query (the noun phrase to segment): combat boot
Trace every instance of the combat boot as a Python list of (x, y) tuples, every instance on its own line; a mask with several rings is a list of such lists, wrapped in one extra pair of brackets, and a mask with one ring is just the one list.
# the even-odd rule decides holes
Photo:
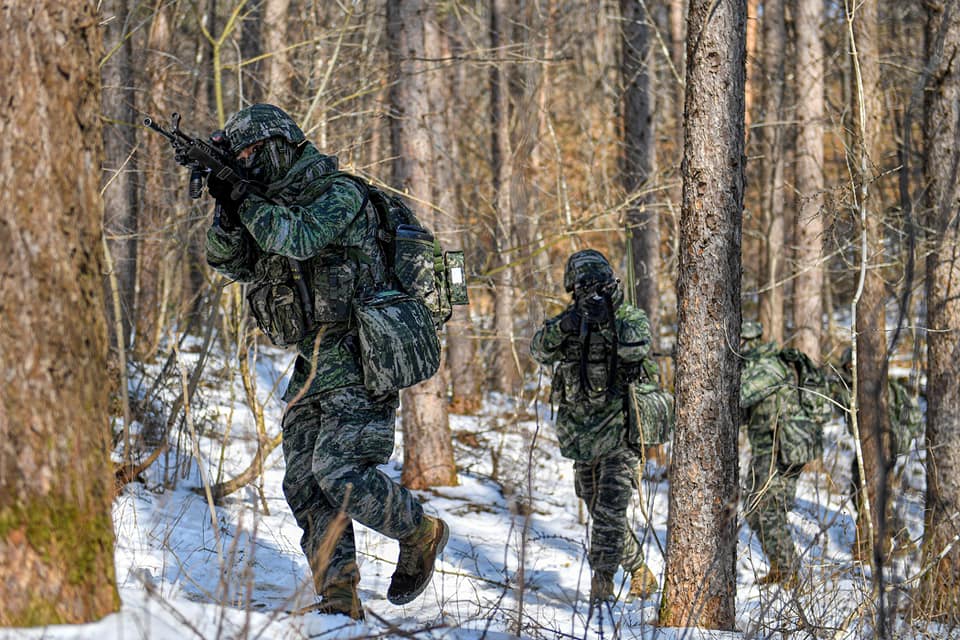
[(443, 520), (424, 515), (421, 524), (413, 534), (400, 540), (400, 547), (397, 565), (387, 592), (387, 598), (392, 604), (399, 605), (409, 603), (422, 593), (431, 579), (437, 557), (444, 547), (449, 537), (449, 528)]
[(606, 572), (598, 571), (593, 573), (591, 580), (590, 601), (593, 604), (598, 604), (605, 601), (612, 601), (614, 598), (614, 587), (613, 574)]
[(321, 601), (311, 609), (322, 614), (336, 614), (345, 615), (356, 621), (362, 621), (365, 617), (364, 611), (359, 599), (355, 583), (338, 582), (327, 585), (321, 593)]
[(629, 591), (626, 598), (628, 602), (637, 599), (645, 599), (653, 595), (659, 587), (656, 577), (646, 564), (642, 564), (631, 572), (631, 582)]

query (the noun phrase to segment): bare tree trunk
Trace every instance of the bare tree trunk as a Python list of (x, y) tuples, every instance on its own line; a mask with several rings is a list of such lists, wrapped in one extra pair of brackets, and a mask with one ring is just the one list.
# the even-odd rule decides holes
[[(428, 53), (437, 49), (427, 45), (425, 23), (436, 21), (434, 13), (423, 0), (387, 0), (387, 25), (392, 77), (390, 90), (391, 134), (393, 153), (393, 181), (395, 187), (413, 196), (411, 202), (423, 223), (432, 228), (436, 225), (434, 213), (416, 201), (431, 198), (435, 182), (431, 171), (435, 165), (431, 141), (430, 122), (431, 114), (425, 72)], [(457, 485), (457, 481), (446, 401), (445, 366), (432, 378), (403, 392), (402, 418), (405, 453), (402, 480), (407, 487), (419, 489), (435, 486)], [(436, 34), (435, 25), (429, 32)]]
[(711, 0), (691, 0), (688, 19), (686, 116), (685, 129), (683, 207), (681, 223), (678, 288), (678, 328), (676, 387), (677, 412), (670, 480), (666, 576), (660, 610), (661, 626), (692, 626), (733, 630), (735, 621), (738, 471), (737, 440), (739, 421), (739, 360), (736, 351), (740, 330), (740, 257), (744, 175), (744, 114), (746, 1), (716, 3)]
[[(520, 392), (521, 376), (515, 339), (514, 316), (517, 298), (514, 268), (509, 264), (516, 254), (510, 250), (516, 247), (516, 240), (511, 183), (516, 160), (510, 134), (510, 97), (507, 64), (501, 61), (491, 65), (491, 90), (492, 147), (496, 222), (495, 229), (495, 249), (500, 261), (499, 270), (494, 278), (495, 290), (495, 387), (506, 393)], [(503, 59), (505, 48), (509, 41), (508, 15), (512, 3), (507, 0), (492, 0), (490, 8), (490, 27), (491, 49), (494, 56)]]
[(632, 201), (625, 214), (628, 257), (628, 300), (646, 311), (653, 331), (656, 345), (660, 323), (659, 286), (660, 258), (659, 254), (660, 240), (659, 217), (649, 207), (653, 200), (653, 194), (649, 192), (650, 182), (656, 171), (654, 111), (652, 107), (655, 77), (652, 68), (651, 28), (642, 6), (634, 0), (621, 0), (622, 43), (621, 82), (623, 89), (623, 183), (627, 198)]
[[(270, 79), (264, 72), (265, 63), (263, 59), (254, 62), (250, 61), (261, 57), (264, 53), (265, 36), (264, 31), (263, 2), (256, 0), (246, 4), (246, 15), (241, 25), (240, 42), (240, 54), (243, 65), (239, 71), (241, 95), (244, 101), (251, 103), (258, 103), (264, 101), (267, 88), (264, 78)], [(214, 100), (209, 100), (209, 105), (214, 106)], [(209, 76), (212, 85), (213, 72)]]
[[(106, 21), (105, 44), (109, 57), (102, 67), (103, 91), (103, 107), (106, 125), (104, 129), (104, 191), (105, 231), (121, 300), (121, 319), (113, 318), (113, 304), (107, 304), (108, 332), (114, 345), (120, 337), (127, 348), (131, 337), (131, 319), (135, 311), (134, 304), (137, 251), (137, 207), (138, 199), (136, 143), (137, 119), (132, 64), (132, 43), (128, 30), (128, 0), (114, 0), (100, 11)], [(117, 336), (113, 328), (122, 326), (122, 336)]]
[[(445, 247), (467, 249), (469, 219), (459, 205), (458, 185), (459, 149), (455, 135), (456, 109), (456, 98), (460, 93), (463, 77), (459, 68), (452, 73), (433, 72), (428, 77), (433, 114), (436, 114), (433, 127), (433, 151), (436, 161), (433, 165), (437, 179), (435, 198), (438, 210), (435, 231)], [(446, 363), (452, 397), (449, 412), (474, 415), (482, 407), (482, 394), (476, 359), (476, 341), (470, 305), (454, 307), (451, 319), (446, 325)], [(449, 61), (455, 55), (449, 34), (456, 32), (456, 25), (450, 18), (442, 31), (431, 21), (425, 27), (437, 32), (430, 35), (428, 42), (435, 40), (440, 50), (438, 58)]]
[(761, 230), (763, 234), (760, 274), (758, 280), (760, 291), (760, 304), (759, 317), (764, 329), (765, 337), (782, 345), (784, 333), (784, 300), (782, 279), (785, 243), (784, 218), (784, 138), (785, 134), (784, 115), (785, 60), (786, 38), (785, 17), (783, 0), (765, 0), (763, 4), (762, 30), (763, 34), (763, 113), (759, 138), (763, 157), (761, 167)]
[(823, 318), (823, 292), (824, 287), (823, 258), (824, 153), (823, 148), (824, 126), (824, 49), (820, 25), (823, 16), (822, 3), (818, 0), (794, 0), (793, 12), (796, 22), (797, 56), (795, 70), (797, 89), (797, 116), (798, 126), (796, 150), (797, 159), (796, 168), (797, 214), (795, 220), (795, 254), (797, 274), (794, 292), (793, 310), (796, 346), (816, 362), (820, 361)]
[(924, 160), (926, 229), (929, 235), (926, 284), (928, 357), (926, 451), (927, 492), (922, 566), (930, 570), (922, 576), (915, 611), (917, 616), (955, 627), (960, 623), (960, 430), (960, 336), (960, 233), (957, 216), (959, 207), (957, 185), (960, 172), (960, 75), (956, 63), (960, 49), (960, 7), (956, 0), (927, 3), (927, 59), (931, 73), (925, 94), (924, 134), (926, 151)]
[(262, 27), (263, 47), (265, 52), (269, 56), (265, 59), (266, 101), (271, 103), (283, 105), (288, 103), (291, 98), (292, 70), (287, 48), (290, 44), (287, 37), (287, 23), (290, 6), (290, 0), (264, 0), (264, 21)]
[(757, 86), (761, 81), (758, 75), (757, 68), (759, 63), (758, 56), (758, 19), (760, 0), (747, 0), (746, 47), (746, 64), (745, 107), (745, 134), (747, 142), (750, 142), (754, 103)]
[(5, 257), (0, 289), (3, 324), (0, 341), (4, 385), (0, 386), (0, 627), (92, 622), (120, 608), (115, 584), (111, 508), (113, 493), (110, 458), (106, 374), (107, 339), (103, 301), (102, 206), (98, 170), (103, 160), (99, 62), (102, 52), (100, 26), (94, 3), (11, 0), (0, 11), (0, 126), (5, 152), (0, 155), (0, 189), (6, 209), (0, 220), (0, 247)]
[[(889, 498), (889, 467), (892, 462), (888, 446), (887, 374), (888, 370), (885, 312), (886, 293), (880, 267), (883, 262), (883, 212), (880, 190), (873, 182), (880, 171), (882, 102), (880, 80), (878, 34), (879, 30), (877, 0), (868, 0), (857, 5), (856, 14), (852, 16), (854, 43), (852, 62), (855, 67), (853, 92), (854, 136), (850, 166), (854, 168), (855, 194), (862, 238), (863, 286), (855, 311), (856, 368), (855, 387), (858, 414), (856, 422), (861, 444), (864, 479), (868, 500), (861, 500), (857, 520), (857, 553), (864, 561), (873, 555), (874, 561), (880, 561), (889, 544), (885, 516)], [(872, 521), (867, 523), (867, 510)]]
[[(138, 357), (144, 360), (151, 359), (159, 347), (172, 289), (171, 256), (173, 252), (164, 232), (175, 215), (177, 195), (171, 182), (177, 174), (169, 169), (170, 157), (169, 144), (159, 135), (144, 136), (143, 185), (139, 224), (136, 296), (135, 335), (134, 347)], [(151, 87), (140, 106), (147, 113), (164, 121), (172, 111), (167, 100), (170, 68), (168, 55), (172, 48), (171, 6), (159, 6), (153, 15), (146, 38), (147, 54), (143, 63), (142, 76), (139, 81)]]

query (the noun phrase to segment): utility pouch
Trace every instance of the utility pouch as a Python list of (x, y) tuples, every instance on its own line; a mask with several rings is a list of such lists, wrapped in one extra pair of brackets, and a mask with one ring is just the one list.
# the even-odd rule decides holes
[(277, 255), (268, 255), (257, 262), (255, 269), (256, 277), (247, 294), (247, 301), (259, 328), (275, 345), (283, 347), (296, 344), (306, 336), (310, 329), (311, 321), (305, 312), (307, 306), (301, 298), (301, 291), (305, 290), (297, 281), (301, 274), (295, 274), (288, 258)]
[(446, 286), (448, 293), (448, 298), (451, 305), (465, 305), (469, 304), (466, 279), (465, 266), (465, 260), (463, 251), (458, 250), (456, 251), (446, 251), (444, 255), (444, 273)]
[(414, 297), (426, 300), (436, 291), (434, 272), (434, 236), (426, 230), (415, 225), (401, 224), (396, 227), (393, 262), (394, 273), (403, 291)]
[(627, 444), (633, 449), (640, 450), (644, 447), (663, 443), (668, 437), (674, 426), (674, 400), (672, 394), (651, 383), (629, 383), (625, 398), (627, 417), (628, 415)]
[(422, 302), (400, 291), (388, 290), (375, 293), (354, 303), (354, 314), (358, 328), (365, 387), (373, 393), (383, 393), (412, 386), (433, 376), (440, 366), (440, 345), (430, 311)]

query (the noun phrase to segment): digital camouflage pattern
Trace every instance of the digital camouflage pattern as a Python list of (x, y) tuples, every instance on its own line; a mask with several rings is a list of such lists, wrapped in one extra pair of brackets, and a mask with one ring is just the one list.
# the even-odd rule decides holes
[(357, 302), (355, 309), (355, 315), (358, 327), (364, 374), (364, 384), (370, 392), (379, 393), (409, 387), (433, 376), (439, 368), (440, 358), (440, 343), (428, 308), (420, 301), (398, 291), (386, 291)]
[(270, 202), (251, 195), (241, 205), (239, 211), (242, 228), (226, 230), (216, 225), (207, 230), (207, 262), (227, 276), (240, 281), (253, 281), (257, 274), (257, 263), (274, 255), (293, 258), (304, 262), (304, 269), (310, 280), (314, 318), (319, 331), (303, 338), (298, 345), (299, 356), (284, 399), (289, 400), (300, 390), (311, 370), (310, 362), (315, 340), (319, 340), (315, 375), (308, 393), (316, 393), (344, 386), (364, 384), (357, 327), (350, 324), (351, 303), (362, 291), (379, 289), (387, 279), (385, 262), (378, 243), (376, 213), (369, 205), (360, 210), (364, 197), (355, 181), (336, 172), (336, 161), (318, 152), (312, 144), (307, 143), (300, 159), (282, 180), (269, 186)]
[(589, 389), (585, 389), (581, 383), (580, 368), (582, 348), (579, 336), (564, 332), (560, 327), (563, 314), (551, 318), (535, 334), (531, 344), (531, 355), (542, 365), (556, 365), (553, 381), (553, 395), (559, 400), (556, 427), (562, 455), (575, 461), (590, 461), (624, 444), (626, 432), (625, 391), (629, 382), (657, 382), (646, 377), (649, 367), (644, 366), (650, 351), (650, 331), (647, 316), (642, 310), (624, 303), (615, 312), (618, 363), (617, 378), (612, 389), (607, 390), (609, 351), (615, 340), (611, 328), (607, 324), (591, 330), (585, 340), (588, 357), (586, 376)]
[[(298, 356), (284, 399), (290, 401), (283, 421), (283, 445), (286, 467), (283, 490), (303, 534), (302, 546), (313, 570), (318, 594), (332, 585), (352, 591), (359, 579), (351, 524), (340, 536), (330, 558), (317, 558), (318, 547), (335, 514), (343, 507), (350, 518), (396, 540), (411, 535), (423, 520), (422, 508), (409, 492), (376, 468), (388, 460), (393, 449), (395, 416), (398, 399), (397, 393), (373, 394), (365, 388), (360, 339), (352, 314), (352, 302), (369, 293), (388, 288), (386, 260), (378, 240), (378, 216), (361, 185), (350, 176), (337, 172), (337, 159), (321, 154), (310, 142), (301, 141), (294, 165), (272, 176), (263, 197), (250, 195), (240, 204), (234, 220), (222, 218), (208, 230), (206, 247), (209, 264), (230, 278), (249, 283), (253, 293), (273, 276), (282, 281), (282, 266), (296, 263), (307, 281), (308, 304), (300, 305), (300, 313), (311, 310), (314, 328), (297, 343)], [(242, 111), (227, 124), (235, 145), (271, 133), (285, 121), (263, 122), (258, 114), (275, 112), (257, 107)], [(266, 294), (257, 310), (268, 317), (261, 326), (292, 326), (296, 319), (282, 315), (296, 310)], [(274, 157), (254, 153), (255, 163), (274, 163)], [(283, 144), (297, 141), (297, 131), (287, 129)], [(280, 290), (284, 295), (298, 288), (291, 286)], [(330, 560), (326, 571), (319, 570)]]
[(564, 274), (564, 286), (567, 293), (574, 293), (575, 287), (598, 282), (614, 282), (614, 274), (611, 266), (605, 257), (598, 251), (591, 249), (586, 249), (574, 253), (568, 259)]
[(288, 408), (283, 421), (283, 447), (286, 464), (283, 486), (284, 494), (297, 522), (303, 531), (301, 546), (313, 569), (329, 561), (327, 572), (313, 571), (317, 593), (322, 593), (327, 585), (348, 582), (355, 584), (359, 580), (353, 529), (349, 523), (338, 540), (330, 558), (317, 556), (324, 534), (342, 506), (350, 518), (390, 538), (400, 539), (416, 531), (423, 517), (422, 507), (407, 489), (396, 483), (377, 468), (388, 461), (394, 448), (395, 415), (399, 400), (396, 393), (374, 396), (361, 386), (351, 386), (309, 396)]
[(786, 362), (781, 359), (779, 346), (772, 342), (753, 346), (743, 352), (744, 366), (741, 374), (740, 405), (751, 448), (745, 514), (747, 522), (757, 536), (771, 566), (771, 570), (789, 570), (795, 566), (796, 555), (789, 529), (787, 515), (793, 504), (797, 482), (802, 466), (785, 464), (776, 453), (777, 430), (787, 416), (793, 416), (800, 412), (795, 380)]
[(301, 129), (289, 115), (274, 105), (266, 104), (256, 104), (239, 111), (232, 115), (225, 123), (224, 132), (231, 144), (231, 150), (235, 154), (254, 143), (274, 137), (281, 137), (293, 145), (298, 145), (305, 140), (305, 136)]
[[(630, 383), (626, 399), (628, 415), (627, 443), (639, 451), (646, 446), (659, 444), (666, 441), (674, 425), (674, 402), (672, 394), (661, 388), (659, 384), (649, 382), (635, 383)], [(655, 372), (648, 379), (659, 380), (659, 375)], [(656, 363), (651, 359), (647, 360), (651, 362)]]
[(627, 510), (634, 494), (638, 490), (637, 479), (639, 455), (628, 447), (619, 447), (591, 461), (574, 461), (574, 479), (576, 495), (584, 500), (592, 521), (588, 559), (592, 571), (613, 575), (620, 565), (629, 573), (645, 564), (640, 541), (628, 523)]
[[(645, 566), (640, 544), (627, 519), (627, 508), (636, 490), (639, 453), (627, 443), (628, 421), (626, 398), (629, 384), (659, 383), (655, 361), (649, 356), (651, 339), (648, 318), (641, 309), (622, 303), (622, 292), (617, 286), (611, 304), (615, 309), (612, 321), (590, 327), (585, 336), (564, 330), (563, 317), (577, 306), (576, 300), (564, 313), (547, 320), (531, 341), (531, 354), (542, 366), (554, 365), (553, 395), (559, 402), (556, 427), (562, 455), (574, 460), (575, 491), (586, 503), (592, 521), (588, 557), (593, 574), (592, 582), (609, 584), (619, 564), (630, 573)], [(588, 251), (575, 253), (568, 262), (564, 285), (572, 292), (586, 280), (593, 279), (616, 286), (612, 270), (600, 252)], [(611, 352), (616, 347), (616, 375), (610, 376)], [(581, 381), (581, 357), (585, 349), (587, 357)]]
[[(906, 385), (894, 378), (888, 378), (888, 398), (889, 426), (894, 456), (906, 455), (910, 450), (914, 439), (920, 437), (923, 431), (923, 414), (916, 394), (912, 393)], [(850, 371), (851, 355), (848, 348), (844, 353), (836, 370), (837, 375), (830, 380), (831, 392), (835, 407), (844, 419), (847, 432), (852, 435), (852, 427), (849, 409), (851, 402), (852, 376)], [(853, 508), (859, 512), (861, 482), (857, 457), (851, 459), (849, 492)], [(891, 514), (893, 530), (899, 531), (905, 526), (898, 512), (894, 511)]]

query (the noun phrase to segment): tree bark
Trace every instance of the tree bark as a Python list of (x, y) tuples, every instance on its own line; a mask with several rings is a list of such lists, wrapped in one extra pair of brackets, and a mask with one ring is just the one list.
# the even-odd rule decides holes
[(762, 30), (763, 36), (763, 113), (758, 137), (763, 158), (761, 165), (761, 216), (762, 246), (760, 276), (758, 280), (760, 295), (759, 319), (764, 329), (765, 338), (782, 344), (784, 336), (784, 300), (782, 279), (785, 242), (784, 221), (784, 155), (785, 117), (784, 102), (786, 34), (784, 0), (765, 0), (763, 4)]
[(660, 268), (660, 240), (659, 217), (650, 207), (653, 201), (653, 193), (640, 194), (645, 189), (649, 189), (651, 180), (656, 170), (654, 112), (652, 105), (655, 75), (652, 71), (650, 24), (643, 8), (636, 0), (621, 0), (622, 46), (621, 77), (624, 151), (622, 180), (626, 195), (632, 201), (625, 214), (628, 260), (627, 299), (647, 312), (656, 345), (660, 322), (660, 298), (658, 285)]
[(102, 201), (99, 194), (99, 171), (103, 157), (99, 68), (103, 48), (95, 3), (11, 0), (0, 9), (0, 127), (5, 152), (0, 155), (0, 187), (6, 211), (0, 219), (0, 314), (3, 318), (0, 342), (4, 383), (0, 387), (0, 627), (91, 622), (119, 609), (113, 562), (114, 535), (111, 518), (112, 484), (105, 375), (107, 343), (103, 304)]
[(746, 11), (745, 0), (717, 3), (710, 0), (692, 0), (689, 7), (686, 84), (683, 206), (680, 229), (676, 392), (677, 408), (673, 458), (671, 462), (666, 572), (660, 610), (661, 626), (692, 626), (733, 630), (735, 622), (738, 477), (737, 439), (739, 424), (739, 359), (735, 351), (740, 331), (740, 255), (744, 176), (744, 110)]
[(924, 206), (929, 244), (926, 264), (927, 326), (927, 347), (928, 351), (926, 452), (927, 485), (924, 541), (921, 567), (931, 567), (921, 580), (915, 611), (918, 616), (952, 626), (960, 625), (960, 544), (956, 541), (960, 527), (960, 359), (960, 294), (960, 233), (956, 214), (960, 206), (957, 188), (960, 160), (960, 75), (956, 63), (960, 49), (960, 7), (956, 0), (927, 3), (927, 60), (932, 72), (925, 91), (924, 128), (925, 147), (924, 174), (926, 187)]
[(264, 0), (264, 21), (262, 27), (263, 47), (268, 56), (265, 60), (266, 94), (266, 101), (276, 104), (286, 104), (290, 99), (292, 79), (292, 71), (289, 54), (287, 48), (290, 44), (287, 37), (287, 22), (290, 6), (290, 0)]
[(881, 96), (878, 36), (879, 29), (877, 0), (868, 0), (858, 5), (853, 20), (854, 46), (851, 62), (855, 66), (852, 110), (854, 117), (851, 165), (854, 169), (855, 194), (862, 241), (863, 281), (862, 292), (856, 305), (856, 368), (855, 385), (858, 427), (871, 522), (867, 521), (866, 504), (862, 501), (857, 517), (857, 543), (855, 552), (861, 559), (879, 561), (890, 544), (885, 526), (890, 487), (890, 464), (887, 396), (888, 370), (885, 312), (886, 292), (880, 266), (884, 261), (882, 203), (879, 187), (872, 182), (880, 172), (882, 101)]
[(820, 361), (823, 318), (822, 291), (824, 287), (823, 262), (824, 150), (824, 96), (823, 45), (821, 28), (822, 4), (819, 0), (794, 0), (793, 12), (796, 20), (797, 54), (795, 72), (797, 88), (797, 104), (796, 185), (798, 205), (795, 221), (795, 256), (797, 275), (794, 292), (793, 311), (796, 346), (816, 362)]
[[(114, 316), (109, 294), (110, 286), (107, 281), (107, 303), (108, 334), (115, 347), (119, 337), (128, 348), (131, 335), (131, 319), (134, 313), (134, 300), (137, 252), (137, 210), (138, 196), (136, 144), (137, 140), (135, 96), (132, 63), (132, 42), (128, 29), (128, 0), (113, 0), (100, 10), (106, 22), (105, 47), (108, 57), (102, 67), (104, 127), (104, 161), (103, 190), (106, 236), (120, 297), (121, 323)], [(116, 327), (122, 327), (122, 336), (117, 336)]]
[[(512, 394), (520, 392), (521, 376), (515, 339), (514, 316), (516, 303), (515, 274), (510, 260), (515, 254), (509, 250), (516, 246), (516, 233), (512, 200), (511, 179), (515, 170), (515, 158), (510, 132), (510, 99), (507, 64), (501, 61), (491, 65), (490, 77), (492, 169), (495, 205), (495, 251), (500, 258), (499, 271), (494, 277), (495, 295), (494, 309), (496, 378), (493, 386), (504, 392)], [(510, 43), (508, 15), (512, 3), (507, 0), (492, 0), (490, 8), (490, 30), (491, 50), (494, 56), (502, 59), (505, 55), (505, 47)]]
[[(433, 211), (419, 203), (432, 197), (435, 180), (431, 172), (435, 165), (431, 141), (430, 121), (432, 117), (426, 80), (428, 50), (424, 23), (435, 21), (435, 15), (424, 0), (387, 0), (387, 32), (391, 68), (390, 103), (394, 186), (412, 196), (410, 202), (422, 222), (430, 228), (436, 226)], [(432, 378), (403, 392), (402, 420), (404, 437), (404, 460), (402, 480), (407, 487), (419, 489), (435, 486), (457, 485), (457, 481), (446, 401), (445, 366)]]
[[(459, 145), (455, 135), (457, 110), (456, 100), (464, 79), (461, 66), (451, 73), (432, 73), (428, 75), (429, 90), (434, 118), (432, 141), (435, 160), (433, 164), (437, 179), (434, 198), (437, 205), (436, 226), (434, 230), (445, 248), (467, 250), (469, 220), (464, 208), (459, 206)], [(470, 305), (454, 307), (450, 321), (446, 325), (446, 362), (451, 394), (450, 413), (476, 414), (482, 406), (482, 394), (476, 359), (476, 345)], [(443, 29), (431, 21), (424, 26), (431, 32), (428, 42), (436, 42), (439, 49), (437, 58), (447, 60), (455, 58), (454, 46), (449, 34), (456, 33), (457, 27), (451, 15)]]

